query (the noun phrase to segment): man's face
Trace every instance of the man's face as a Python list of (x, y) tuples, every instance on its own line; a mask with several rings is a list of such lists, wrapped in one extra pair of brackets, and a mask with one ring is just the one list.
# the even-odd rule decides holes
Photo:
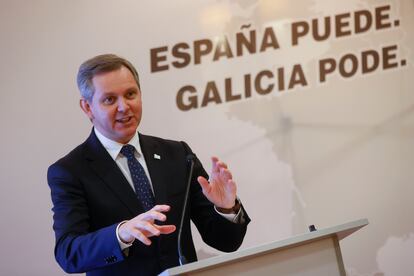
[(91, 79), (95, 90), (91, 102), (81, 99), (80, 104), (82, 109), (91, 120), (95, 128), (106, 137), (123, 144), (127, 143), (134, 135), (141, 120), (142, 112), (141, 92), (131, 72), (124, 66), (117, 70), (96, 75)]

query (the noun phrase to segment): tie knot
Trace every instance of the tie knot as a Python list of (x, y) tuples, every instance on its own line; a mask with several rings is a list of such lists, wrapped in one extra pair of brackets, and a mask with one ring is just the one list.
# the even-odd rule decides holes
[(121, 152), (127, 159), (134, 158), (135, 147), (131, 145), (128, 144), (128, 145), (123, 146), (121, 150)]

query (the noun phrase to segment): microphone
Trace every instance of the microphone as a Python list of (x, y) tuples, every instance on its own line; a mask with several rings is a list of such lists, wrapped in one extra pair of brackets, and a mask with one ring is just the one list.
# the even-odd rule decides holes
[(182, 232), (184, 219), (186, 212), (189, 193), (193, 171), (195, 161), (195, 157), (196, 158), (194, 154), (188, 154), (186, 158), (188, 163), (190, 164), (190, 169), (189, 173), (188, 178), (185, 195), (184, 202), (181, 219), (179, 227), (178, 236), (178, 251), (179, 261), (180, 265), (183, 265), (188, 263), (188, 262), (182, 252), (182, 248), (181, 239)]

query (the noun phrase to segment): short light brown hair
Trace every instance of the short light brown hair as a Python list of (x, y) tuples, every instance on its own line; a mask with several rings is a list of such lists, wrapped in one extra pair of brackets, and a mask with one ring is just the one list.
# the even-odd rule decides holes
[(96, 75), (103, 73), (115, 71), (119, 69), (123, 66), (127, 68), (132, 74), (139, 88), (140, 88), (139, 77), (137, 71), (133, 65), (127, 60), (123, 58), (113, 54), (102, 54), (89, 59), (80, 65), (79, 70), (77, 76), (77, 84), (80, 91), (81, 96), (86, 100), (90, 102), (91, 101), (95, 91), (92, 81), (92, 78)]

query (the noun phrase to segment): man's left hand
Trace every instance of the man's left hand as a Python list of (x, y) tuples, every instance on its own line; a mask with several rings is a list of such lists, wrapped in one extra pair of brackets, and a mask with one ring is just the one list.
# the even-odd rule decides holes
[(236, 184), (232, 178), (232, 174), (228, 169), (227, 165), (221, 161), (216, 157), (212, 157), (212, 171), (210, 177), (210, 181), (200, 175), (197, 179), (201, 187), (204, 194), (210, 202), (211, 202), (217, 207), (226, 209), (230, 209), (235, 205), (237, 188)]

